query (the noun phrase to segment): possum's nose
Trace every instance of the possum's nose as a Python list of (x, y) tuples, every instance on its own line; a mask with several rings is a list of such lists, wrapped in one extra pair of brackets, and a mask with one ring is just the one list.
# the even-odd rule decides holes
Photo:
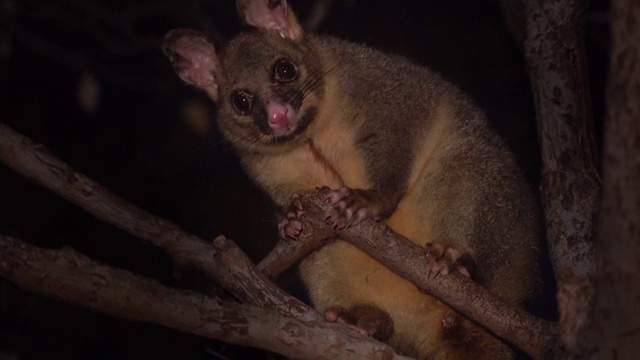
[(267, 107), (268, 117), (268, 122), (271, 129), (273, 129), (275, 135), (279, 136), (291, 134), (297, 126), (297, 118), (295, 110), (288, 104), (281, 104), (277, 102), (270, 102)]

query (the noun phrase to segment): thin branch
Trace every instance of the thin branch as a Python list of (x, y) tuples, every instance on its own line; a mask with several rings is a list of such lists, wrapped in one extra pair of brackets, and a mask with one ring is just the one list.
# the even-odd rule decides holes
[(425, 250), (381, 223), (368, 219), (354, 227), (343, 230), (333, 230), (324, 222), (332, 207), (325, 202), (320, 190), (303, 196), (302, 201), (305, 211), (303, 217), (303, 232), (298, 241), (308, 244), (295, 244), (288, 240), (281, 240), (277, 256), (268, 256), (268, 260), (258, 265), (267, 273), (277, 276), (277, 271), (284, 266), (279, 261), (290, 264), (298, 261), (302, 252), (298, 248), (288, 252), (285, 247), (292, 246), (302, 249), (313, 249), (322, 245), (328, 236), (336, 236), (353, 244), (399, 275), (440, 300), (446, 303), (499, 336), (517, 346), (535, 359), (552, 358), (557, 351), (557, 330), (555, 324), (535, 317), (523, 310), (500, 300), (478, 284), (458, 273), (453, 273), (446, 276), (430, 277), (428, 271)]
[[(41, 146), (35, 145), (28, 139), (16, 133), (4, 125), (0, 125), (0, 159), (18, 172), (50, 189), (96, 216), (150, 242), (166, 251), (179, 266), (194, 266), (212, 278), (220, 280), (223, 287), (245, 302), (265, 307), (278, 309), (282, 312), (304, 320), (320, 320), (319, 314), (292, 298), (272, 284), (261, 274), (253, 270), (251, 263), (235, 245), (221, 237), (215, 240), (213, 246), (198, 238), (183, 232), (174, 224), (151, 215), (125, 202), (54, 157)], [(336, 232), (338, 236), (353, 243), (396, 272), (486, 327), (497, 335), (506, 339), (538, 359), (543, 358), (549, 349), (554, 349), (554, 329), (553, 325), (530, 316), (520, 309), (502, 303), (478, 285), (465, 277), (456, 275), (429, 278), (424, 263), (424, 250), (378, 222), (368, 221), (355, 228)], [(328, 205), (321, 202), (307, 204), (305, 199), (306, 229), (319, 229), (311, 236), (317, 236), (316, 245), (305, 248), (305, 252), (320, 246), (326, 239), (334, 236), (333, 230), (327, 227), (324, 220)], [(270, 266), (262, 266), (268, 271)]]
[(296, 358), (331, 359), (407, 359), (396, 354), (389, 346), (359, 334), (345, 326), (337, 323), (303, 321), (283, 314), (279, 311), (234, 303), (219, 302), (193, 291), (173, 289), (123, 270), (115, 269), (98, 263), (68, 248), (57, 250), (42, 249), (0, 234), (0, 275), (7, 278), (26, 290), (96, 310), (123, 319), (153, 323), (201, 336), (273, 351)]
[(322, 316), (280, 290), (255, 269), (244, 253), (231, 241), (219, 236), (211, 245), (198, 238), (183, 232), (174, 224), (151, 215), (125, 202), (54, 157), (42, 147), (0, 123), (0, 160), (32, 180), (42, 184), (96, 216), (148, 241), (169, 253), (177, 264), (184, 266), (193, 265), (214, 279), (220, 280), (224, 287), (241, 300), (267, 308), (218, 302), (196, 293), (165, 288), (153, 281), (137, 277), (127, 272), (100, 265), (71, 250), (46, 250), (37, 248), (4, 236), (0, 236), (0, 274), (28, 290), (98, 310), (120, 318), (157, 323), (176, 329), (233, 343), (253, 346), (300, 358), (389, 359), (405, 359), (394, 353), (390, 347), (355, 332), (344, 325), (327, 323)]
[(218, 282), (228, 291), (244, 303), (276, 309), (303, 320), (316, 320), (321, 317), (318, 313), (284, 292), (255, 270), (249, 259), (232, 242), (219, 238), (212, 244), (183, 231), (176, 225), (142, 210), (114, 195), (100, 185), (75, 170), (49, 153), (43, 146), (34, 144), (31, 140), (17, 133), (4, 124), (0, 124), (0, 160), (19, 173), (39, 184), (46, 187), (100, 219), (143, 239), (160, 248), (170, 255), (177, 266), (185, 268), (194, 267)]
[[(0, 159), (8, 165), (27, 177), (49, 188), (63, 197), (77, 204), (98, 218), (111, 223), (158, 246), (170, 254), (176, 263), (183, 266), (192, 265), (211, 277), (221, 281), (223, 287), (245, 302), (276, 309), (304, 320), (319, 320), (319, 314), (292, 298), (270, 283), (263, 275), (254, 271), (249, 260), (230, 242), (221, 237), (215, 240), (213, 246), (198, 238), (183, 232), (174, 224), (151, 215), (125, 202), (54, 157), (41, 146), (34, 145), (30, 140), (16, 133), (6, 126), (0, 124)], [(365, 222), (356, 228), (334, 232), (323, 223), (328, 206), (321, 201), (317, 203), (305, 204), (307, 224), (304, 229), (317, 229), (312, 236), (317, 236), (316, 245), (307, 247), (304, 240), (299, 245), (307, 252), (318, 247), (327, 239), (336, 235), (353, 243), (396, 272), (486, 327), (497, 335), (510, 341), (536, 358), (543, 358), (548, 349), (553, 349), (554, 329), (553, 325), (530, 316), (520, 309), (502, 303), (478, 285), (465, 277), (455, 275), (429, 278), (424, 263), (424, 250), (406, 239), (394, 233), (388, 227), (373, 221)], [(262, 269), (269, 270), (269, 266), (263, 265)], [(279, 258), (288, 259), (280, 253)], [(271, 274), (279, 272), (272, 269)]]

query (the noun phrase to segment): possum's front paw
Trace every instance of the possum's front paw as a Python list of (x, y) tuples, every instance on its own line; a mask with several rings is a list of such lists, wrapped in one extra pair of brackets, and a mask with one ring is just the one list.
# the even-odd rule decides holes
[(303, 226), (300, 218), (304, 213), (300, 195), (294, 193), (290, 204), (278, 225), (279, 237), (285, 239), (296, 239), (301, 233)]
[(354, 326), (356, 330), (365, 335), (381, 341), (387, 341), (393, 334), (394, 328), (394, 324), (389, 314), (376, 306), (367, 304), (360, 304), (351, 307), (348, 309), (341, 306), (334, 306), (325, 311), (325, 318), (331, 322), (338, 322)]
[(343, 229), (357, 224), (367, 218), (372, 218), (376, 220), (380, 220), (380, 215), (379, 205), (371, 197), (366, 190), (350, 189), (346, 187), (342, 187), (336, 190), (331, 190), (323, 186), (322, 190), (326, 200), (334, 206), (326, 220), (328, 224), (332, 224), (337, 229)]
[(468, 277), (471, 277), (474, 269), (474, 263), (470, 253), (465, 250), (452, 246), (439, 243), (432, 243), (424, 245), (427, 253), (427, 265), (430, 277), (435, 277), (439, 275), (446, 275), (455, 271), (459, 272)]

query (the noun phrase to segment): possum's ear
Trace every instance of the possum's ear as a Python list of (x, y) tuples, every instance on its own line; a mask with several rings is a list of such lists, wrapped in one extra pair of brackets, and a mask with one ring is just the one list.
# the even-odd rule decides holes
[(235, 0), (240, 18), (246, 24), (264, 30), (271, 31), (275, 31), (283, 37), (296, 41), (302, 39), (303, 35), (303, 31), (294, 14), (288, 7), (286, 0)]
[(163, 44), (164, 53), (168, 58), (178, 76), (186, 83), (204, 90), (216, 101), (218, 94), (218, 82), (215, 76), (216, 71), (218, 71), (220, 66), (220, 62), (212, 42), (207, 36), (202, 33), (195, 30), (185, 29), (175, 29), (170, 31), (165, 35)]

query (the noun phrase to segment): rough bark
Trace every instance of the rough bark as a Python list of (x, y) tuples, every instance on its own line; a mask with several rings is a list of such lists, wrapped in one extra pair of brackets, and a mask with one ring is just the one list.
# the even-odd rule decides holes
[[(220, 237), (211, 244), (183, 232), (175, 225), (151, 215), (110, 194), (96, 183), (76, 172), (42, 148), (4, 126), (0, 124), (0, 159), (19, 172), (81, 206), (94, 215), (150, 242), (162, 248), (174, 257), (183, 266), (195, 266), (213, 279), (218, 280), (239, 298), (247, 303), (278, 310), (286, 316), (296, 318), (307, 322), (324, 321), (321, 315), (295, 300), (269, 282), (266, 277), (255, 270), (249, 260), (232, 242)], [(315, 193), (315, 205), (306, 204), (307, 229), (314, 229), (304, 236), (311, 240), (285, 243), (285, 248), (276, 248), (274, 260), (279, 258), (289, 266), (307, 253), (325, 243), (327, 238), (337, 236), (349, 240), (398, 273), (483, 325), (498, 335), (510, 341), (537, 359), (544, 358), (550, 351), (555, 350), (555, 327), (550, 323), (531, 317), (523, 311), (501, 302), (466, 277), (454, 275), (431, 278), (425, 272), (424, 249), (394, 233), (387, 227), (372, 220), (366, 221), (356, 228), (335, 232), (326, 226), (324, 221), (329, 206)], [(261, 268), (267, 273), (278, 273), (268, 263)], [(300, 249), (290, 253), (286, 246)], [(312, 194), (304, 199), (314, 199)]]
[(580, 332), (588, 322), (588, 315), (593, 295), (593, 278), (595, 274), (595, 266), (593, 246), (596, 236), (601, 184), (597, 168), (598, 162), (593, 130), (593, 123), (583, 36), (583, 13), (587, 5), (587, 0), (562, 0), (556, 1), (524, 0), (527, 30), (524, 47), (535, 102), (537, 125), (543, 165), (541, 190), (550, 254), (558, 285), (558, 299), (563, 343), (570, 350), (574, 350), (580, 337)]
[(637, 359), (640, 352), (640, 312), (638, 308), (640, 296), (640, 66), (640, 2), (632, 0), (613, 0), (612, 4), (611, 21), (611, 49), (609, 75), (606, 93), (607, 110), (604, 132), (603, 167), (603, 203), (601, 217), (601, 236), (597, 246), (597, 265), (596, 303), (594, 311), (594, 323), (584, 351), (591, 354), (583, 358), (610, 360)]
[[(328, 324), (323, 316), (281, 290), (256, 269), (246, 255), (232, 242), (220, 236), (210, 243), (182, 231), (175, 224), (152, 215), (111, 194), (101, 186), (54, 157), (42, 146), (0, 124), (0, 160), (18, 172), (80, 206), (98, 218), (110, 223), (163, 249), (182, 267), (198, 269), (246, 304), (216, 303), (219, 307), (203, 303), (204, 295), (164, 288), (152, 281), (136, 277), (126, 272), (100, 265), (70, 250), (43, 250), (0, 235), (0, 275), (14, 281), (17, 285), (34, 292), (84, 306), (125, 319), (152, 322), (176, 329), (233, 343), (258, 347), (298, 358), (393, 359), (405, 359), (393, 352), (390, 347), (359, 334), (341, 324)], [(225, 318), (231, 313), (231, 320), (239, 322), (229, 324)], [(194, 312), (211, 314), (198, 318)], [(194, 305), (202, 307), (195, 310), (189, 308)]]
[(35, 144), (29, 139), (17, 133), (5, 125), (0, 124), (0, 160), (19, 173), (81, 207), (99, 219), (112, 224), (162, 249), (170, 255), (177, 266), (184, 268), (196, 268), (213, 279), (242, 302), (263, 307), (278, 309), (304, 320), (318, 320), (319, 314), (284, 292), (256, 271), (248, 258), (231, 242), (216, 241), (212, 244), (185, 232), (172, 222), (162, 219), (134, 206), (111, 193), (103, 187), (72, 168), (49, 153), (43, 146)]
[(271, 275), (276, 275), (276, 270), (284, 266), (278, 262), (292, 264), (299, 260), (304, 254), (295, 250), (291, 251), (282, 250), (288, 246), (311, 249), (321, 246), (328, 236), (336, 236), (350, 242), (407, 280), (459, 311), (497, 335), (518, 347), (535, 359), (553, 358), (558, 353), (556, 325), (530, 315), (523, 310), (499, 300), (485, 289), (464, 275), (457, 273), (433, 277), (429, 275), (425, 250), (381, 223), (368, 218), (355, 227), (342, 230), (334, 230), (324, 222), (332, 207), (324, 199), (321, 191), (303, 195), (302, 201), (305, 212), (303, 216), (303, 231), (296, 244), (288, 240), (281, 240), (281, 244), (274, 251), (281, 255), (267, 257), (276, 263), (265, 261), (258, 265)]
[(0, 276), (5, 277), (26, 290), (96, 310), (123, 319), (154, 323), (197, 335), (237, 344), (265, 349), (298, 358), (328, 359), (408, 359), (397, 355), (390, 347), (355, 332), (344, 325), (322, 321), (303, 321), (276, 310), (218, 301), (192, 291), (172, 289), (151, 280), (97, 263), (68, 248), (61, 250), (41, 249), (9, 237), (0, 235)]

